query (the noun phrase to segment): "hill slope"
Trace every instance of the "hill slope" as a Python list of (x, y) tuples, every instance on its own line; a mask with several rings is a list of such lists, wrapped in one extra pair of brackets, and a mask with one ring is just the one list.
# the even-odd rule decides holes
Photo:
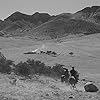
[(100, 6), (94, 6), (90, 7), (87, 7), (73, 14), (69, 13), (64, 13), (54, 16), (52, 16), (47, 13), (41, 13), (37, 12), (32, 15), (28, 15), (18, 12), (16, 12), (11, 15), (3, 21), (0, 22), (0, 36), (27, 36), (32, 38), (45, 39), (55, 39), (64, 37), (70, 35), (83, 35), (99, 33), (100, 31)]
[(0, 31), (9, 36), (10, 34), (10, 36), (13, 35), (11, 36), (15, 35), (19, 36), (17, 35), (21, 36), (19, 35), (22, 34), (23, 31), (26, 31), (39, 25), (46, 22), (47, 21), (52, 17), (48, 14), (46, 13), (39, 13), (37, 12), (32, 15), (28, 15), (18, 12), (16, 12), (14, 13), (7, 18), (3, 21), (0, 23)]
[(59, 17), (61, 18), (58, 18), (43, 24), (39, 26), (34, 29), (30, 30), (28, 35), (35, 36), (43, 38), (43, 36), (45, 40), (45, 36), (48, 40), (48, 38), (50, 39), (54, 39), (64, 37), (69, 35), (84, 34), (86, 35), (87, 34), (99, 33), (100, 31), (100, 26), (97, 25), (91, 22), (88, 22), (83, 20), (79, 20), (68, 18), (68, 19), (63, 17)]
[(87, 7), (77, 12), (73, 15), (73, 18), (78, 19), (89, 21), (97, 24), (100, 24), (100, 6), (94, 6), (90, 7)]

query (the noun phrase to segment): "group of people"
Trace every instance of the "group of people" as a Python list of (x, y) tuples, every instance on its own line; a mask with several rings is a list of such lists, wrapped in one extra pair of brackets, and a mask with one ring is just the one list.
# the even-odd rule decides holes
[(64, 68), (63, 67), (64, 70), (61, 76), (61, 82), (66, 82), (66, 84), (69, 80), (69, 78), (73, 77), (75, 79), (76, 83), (78, 82), (79, 78), (79, 74), (74, 68), (73, 66), (72, 68), (69, 72), (68, 69)]

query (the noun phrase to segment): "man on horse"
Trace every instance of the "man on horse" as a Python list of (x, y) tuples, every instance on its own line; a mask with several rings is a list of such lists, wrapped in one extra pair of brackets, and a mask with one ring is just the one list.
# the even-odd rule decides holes
[(65, 82), (64, 81), (67, 83), (70, 75), (69, 72), (67, 68), (63, 68), (63, 72), (61, 76), (61, 82)]
[(71, 76), (75, 76), (74, 77), (76, 81), (76, 84), (78, 82), (79, 78), (79, 74), (74, 68), (73, 66), (72, 69), (70, 71)]

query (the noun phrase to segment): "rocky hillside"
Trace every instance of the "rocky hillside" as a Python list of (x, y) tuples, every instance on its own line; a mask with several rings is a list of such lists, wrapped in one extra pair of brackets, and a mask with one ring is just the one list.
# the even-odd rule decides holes
[(88, 21), (74, 19), (63, 16), (59, 16), (61, 17), (58, 17), (53, 20), (43, 24), (39, 26), (34, 29), (30, 30), (28, 33), (28, 35), (31, 35), (31, 37), (35, 35), (35, 36), (45, 39), (45, 37), (48, 39), (54, 39), (64, 37), (69, 35), (84, 34), (82, 35), (86, 34), (85, 35), (96, 33), (99, 33), (100, 31), (100, 26), (95, 24), (91, 22), (86, 22)]
[(37, 12), (32, 15), (28, 15), (18, 12), (16, 12), (11, 15), (3, 21), (0, 21), (0, 35), (3, 36), (25, 36), (25, 35), (32, 38), (47, 39), (52, 39), (61, 38), (69, 35), (73, 35), (80, 34), (84, 35), (98, 33), (100, 32), (100, 6), (94, 6), (90, 7), (87, 7), (73, 14), (69, 13), (63, 13), (59, 15), (52, 16), (47, 13), (41, 13)]
[(100, 6), (93, 6), (91, 7), (87, 7), (77, 12), (73, 15), (73, 18), (78, 19), (79, 19), (92, 22), (98, 24), (100, 24)]
[(39, 13), (37, 12), (32, 15), (28, 15), (18, 12), (16, 12), (14, 13), (7, 18), (5, 19), (3, 19), (5, 20), (0, 23), (0, 30), (2, 34), (3, 32), (5, 36), (6, 35), (10, 36), (8, 35), (13, 36), (14, 34), (14, 36), (23, 34), (23, 32), (24, 32), (31, 29), (32, 28), (34, 28), (44, 23), (50, 19), (51, 17), (49, 14), (45, 13)]

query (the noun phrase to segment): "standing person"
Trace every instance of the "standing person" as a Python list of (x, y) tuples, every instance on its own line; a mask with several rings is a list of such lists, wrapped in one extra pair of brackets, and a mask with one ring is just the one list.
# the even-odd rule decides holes
[(76, 80), (77, 83), (79, 79), (79, 74), (74, 68), (73, 66), (72, 69), (70, 71), (71, 76), (75, 76), (74, 77)]

